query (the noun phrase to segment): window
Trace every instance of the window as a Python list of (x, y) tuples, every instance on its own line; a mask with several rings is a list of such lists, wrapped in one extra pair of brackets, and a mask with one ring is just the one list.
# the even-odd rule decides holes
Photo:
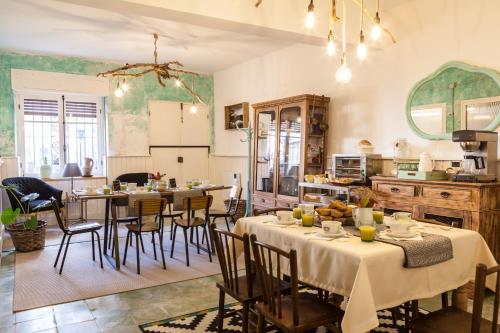
[(101, 161), (104, 154), (104, 127), (101, 97), (68, 95), (44, 94), (46, 95), (18, 95), (18, 152), (21, 157), (23, 174), (28, 175), (37, 175), (45, 159), (52, 166), (54, 174), (58, 174), (66, 163), (75, 162), (82, 166), (85, 158), (89, 157), (94, 160), (94, 174), (103, 174)]

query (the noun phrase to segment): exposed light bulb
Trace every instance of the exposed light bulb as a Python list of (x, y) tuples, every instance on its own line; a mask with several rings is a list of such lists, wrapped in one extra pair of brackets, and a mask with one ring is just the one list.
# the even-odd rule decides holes
[(175, 80), (175, 85), (176, 87), (180, 87), (181, 85), (181, 81), (178, 79)]
[(114, 93), (115, 96), (120, 98), (121, 97), (124, 95), (124, 91), (120, 88), (117, 88)]
[(375, 41), (379, 40), (381, 36), (382, 30), (381, 26), (380, 25), (380, 19), (378, 10), (374, 19), (374, 24), (371, 31), (371, 38)]
[(361, 31), (360, 34), (360, 41), (357, 48), (357, 56), (359, 60), (365, 60), (367, 56), (367, 47), (365, 43), (364, 38), (363, 31)]
[(125, 92), (129, 90), (129, 88), (128, 84), (124, 82), (122, 85), (121, 90), (122, 88), (123, 92)]
[(336, 46), (332, 30), (331, 29), (328, 36), (327, 51), (328, 56), (334, 56), (336, 52)]
[(352, 76), (352, 74), (351, 70), (347, 67), (345, 58), (344, 54), (341, 61), (341, 65), (337, 70), (335, 76), (336, 80), (340, 83), (347, 83), (351, 80)]
[(315, 21), (314, 7), (313, 0), (311, 0), (309, 5), (308, 7), (308, 11), (305, 24), (307, 29), (312, 29), (314, 25)]
[(301, 123), (301, 117), (299, 116), (296, 121), (298, 122), (296, 123)]
[(194, 114), (198, 112), (198, 110), (195, 104), (192, 104), (191, 109), (190, 107), (190, 112)]

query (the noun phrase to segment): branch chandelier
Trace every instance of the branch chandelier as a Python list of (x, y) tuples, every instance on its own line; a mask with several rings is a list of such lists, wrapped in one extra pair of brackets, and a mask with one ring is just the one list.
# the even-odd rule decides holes
[[(393, 43), (395, 43), (395, 39), (390, 31), (381, 25), (379, 5), (380, 0), (376, 0), (376, 12), (374, 16), (365, 8), (365, 0), (342, 0), (342, 18), (337, 17), (337, 0), (331, 0), (330, 26), (327, 36), (326, 52), (328, 56), (335, 56), (337, 49), (336, 41), (337, 39), (334, 30), (335, 24), (339, 22), (342, 24), (342, 40), (341, 38), (342, 48), (340, 58), (341, 63), (335, 74), (336, 80), (341, 83), (346, 83), (350, 81), (352, 77), (351, 71), (347, 65), (346, 50), (346, 23), (347, 19), (346, 6), (346, 1), (350, 1), (360, 8), (359, 40), (357, 47), (357, 58), (361, 61), (366, 60), (368, 53), (368, 48), (365, 41), (364, 26), (364, 16), (369, 17), (372, 23), (371, 34), (371, 39), (375, 42), (379, 41), (384, 31), (390, 37)], [(307, 13), (305, 21), (306, 28), (310, 30), (314, 27), (315, 20), (314, 5), (314, 0), (310, 0), (307, 9)], [(255, 7), (259, 6), (263, 0), (259, 0), (255, 3)]]
[[(192, 105), (190, 109), (191, 113), (196, 113), (198, 111), (195, 105), (196, 101), (205, 104), (199, 95), (195, 92), (194, 85), (194, 79), (200, 74), (182, 69), (183, 65), (177, 61), (172, 61), (164, 63), (158, 63), (157, 42), (159, 36), (155, 33), (153, 34), (154, 40), (154, 63), (144, 63), (126, 64), (123, 66), (109, 71), (103, 72), (97, 74), (98, 77), (114, 77), (118, 78), (117, 86), (114, 93), (116, 97), (121, 97), (129, 90), (129, 86), (126, 82), (126, 79), (131, 78), (137, 78), (153, 72), (156, 75), (158, 83), (164, 88), (167, 80), (174, 80), (176, 87), (184, 89), (192, 97)], [(191, 82), (190, 87), (183, 77), (191, 76)]]

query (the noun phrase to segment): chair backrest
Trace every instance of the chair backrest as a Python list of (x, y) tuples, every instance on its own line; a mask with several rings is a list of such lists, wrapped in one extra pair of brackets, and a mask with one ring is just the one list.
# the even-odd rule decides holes
[(191, 220), (194, 216), (194, 211), (199, 210), (204, 210), (205, 219), (209, 216), (209, 209), (212, 203), (213, 199), (213, 195), (208, 195), (204, 196), (200, 196), (186, 197), (183, 200), (183, 208), (186, 212), (188, 221), (188, 227), (191, 223)]
[(280, 207), (274, 207), (276, 208), (263, 209), (259, 209), (255, 208), (253, 211), (253, 216), (265, 215), (269, 215), (271, 213), (272, 215), (276, 215), (276, 212), (281, 211), (293, 211), (293, 209), (292, 208)]
[[(253, 256), (255, 261), (255, 265), (258, 279), (262, 288), (263, 303), (272, 314), (278, 318), (282, 318), (282, 303), (281, 286), (286, 282), (284, 273), (288, 274), (290, 278), (290, 282), (292, 302), (293, 321), (294, 325), (298, 325), (299, 321), (298, 304), (298, 281), (297, 258), (296, 250), (292, 249), (290, 252), (286, 252), (276, 247), (257, 241), (256, 235), (252, 234), (250, 238)], [(289, 267), (289, 272), (282, 272), (282, 263), (284, 267)], [(288, 265), (285, 265), (286, 261), (288, 261)]]
[(238, 266), (238, 258), (237, 254), (242, 250), (243, 252), (246, 278), (247, 294), (244, 296), (253, 297), (253, 277), (251, 268), (252, 266), (251, 262), (250, 243), (249, 237), (246, 233), (242, 236), (220, 229), (218, 229), (216, 223), (211, 223), (210, 228), (211, 237), (213, 241), (221, 269), (222, 274), (225, 287), (237, 294), (241, 294), (240, 283), (238, 277), (238, 273), (241, 267)]
[(493, 308), (492, 326), (491, 333), (498, 333), (498, 317), (499, 305), (500, 285), (500, 281), (499, 277), (500, 273), (500, 265), (495, 266), (488, 269), (486, 265), (482, 264), (478, 264), (476, 268), (475, 287), (472, 316), (472, 322), (471, 333), (485, 332), (480, 327), (481, 323), (486, 281), (487, 275), (496, 274), (495, 293)]
[(236, 214), (241, 198), (242, 192), (242, 187), (235, 185), (234, 184), (231, 188), (229, 195), (229, 202), (227, 206), (227, 213), (232, 215)]
[(12, 191), (7, 191), (10, 203), (13, 208), (21, 208), (17, 199), (19, 199), (23, 196), (33, 193), (38, 193), (39, 195), (38, 200), (50, 200), (53, 196), (61, 204), (62, 196), (63, 191), (56, 188), (47, 183), (40, 179), (32, 177), (10, 177), (2, 180), (2, 184), (5, 186), (13, 185), (15, 188), (14, 194), (10, 192)]
[[(146, 183), (148, 182), (148, 178), (149, 174), (147, 172), (143, 172), (141, 173), (127, 173), (119, 175), (116, 179), (117, 180), (121, 182), (133, 183), (137, 183), (137, 186), (142, 186)], [(123, 198), (121, 199), (113, 199), (112, 202), (114, 205), (122, 207), (124, 206), (128, 206), (129, 203), (127, 198)]]
[(58, 225), (63, 232), (66, 232), (67, 230), (67, 229), (63, 221), (61, 216), (61, 212), (58, 201), (53, 196), (50, 200), (52, 204), (52, 206)]
[(139, 219), (139, 232), (141, 232), (142, 227), (143, 223), (142, 219), (146, 216), (159, 216), (159, 221), (158, 228), (160, 229), (162, 225), (163, 221), (161, 215), (166, 204), (166, 200), (161, 198), (154, 198), (150, 199), (139, 199), (134, 202), (134, 211), (136, 212)]

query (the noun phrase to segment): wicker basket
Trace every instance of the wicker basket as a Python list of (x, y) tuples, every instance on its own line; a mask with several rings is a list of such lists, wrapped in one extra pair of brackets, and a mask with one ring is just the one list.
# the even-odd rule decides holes
[[(237, 209), (236, 207), (236, 212), (234, 217), (236, 221), (241, 218), (245, 216), (246, 212), (246, 200), (240, 200)], [(230, 208), (228, 206), (230, 202), (230, 200), (225, 200), (224, 202), (226, 209)]]
[(23, 224), (15, 224), (7, 226), (6, 229), (10, 235), (16, 251), (23, 252), (28, 252), (36, 250), (43, 249), (45, 245), (45, 238), (47, 222), (45, 221), (39, 220), (37, 229), (33, 230), (29, 229), (24, 229)]

